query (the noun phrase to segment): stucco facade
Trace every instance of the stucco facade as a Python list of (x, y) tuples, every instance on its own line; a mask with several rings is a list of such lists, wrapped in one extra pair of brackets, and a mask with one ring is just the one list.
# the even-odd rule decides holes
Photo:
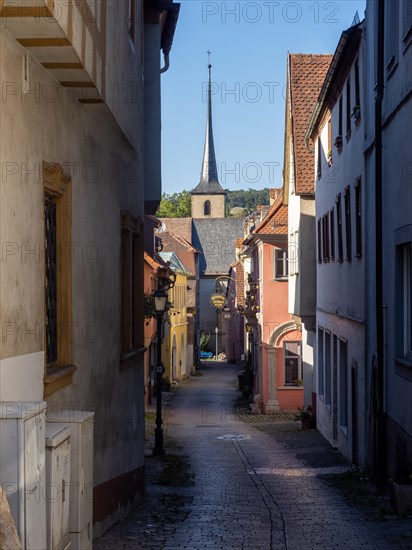
[(365, 371), (365, 248), (364, 243), (366, 211), (365, 207), (364, 164), (361, 152), (364, 135), (363, 109), (364, 105), (362, 76), (363, 66), (362, 23), (344, 32), (326, 77), (329, 85), (323, 90), (318, 103), (317, 116), (312, 121), (309, 131), (314, 150), (314, 176), (316, 189), (317, 257), (317, 304), (316, 319), (317, 331), (316, 364), (317, 426), (321, 433), (349, 459), (356, 464), (365, 463), (365, 397), (367, 389)]
[[(1, 194), (1, 242), (7, 244), (0, 268), (3, 335), (0, 360), (0, 401), (5, 402), (47, 402), (46, 420), (64, 410), (94, 411), (93, 498), (94, 536), (98, 536), (114, 522), (122, 518), (143, 495), (144, 483), (143, 276), (144, 157), (144, 38), (140, 29), (144, 26), (143, 3), (136, 3), (135, 20), (130, 19), (127, 2), (108, 2), (95, 3), (41, 2), (23, 18), (27, 3), (2, 3), (0, 81), (9, 84), (1, 105), (1, 160), (3, 171)], [(129, 284), (134, 287), (135, 297), (132, 305)], [(157, 32), (160, 37), (160, 15), (157, 11)], [(125, 303), (131, 317), (124, 318)], [(159, 60), (156, 75), (160, 79)]]
[[(375, 39), (373, 30), (378, 28), (378, 10), (381, 2), (368, 2), (366, 13), (366, 53), (368, 62), (365, 73), (365, 97), (375, 97), (381, 104), (381, 117), (376, 117), (375, 102), (367, 102), (365, 112), (365, 161), (366, 187), (373, 192), (368, 193), (366, 235), (366, 245), (368, 249), (366, 314), (368, 319), (366, 342), (367, 409), (369, 414), (367, 424), (368, 437), (367, 448), (368, 463), (381, 479), (394, 479), (403, 471), (412, 471), (412, 366), (410, 349), (412, 345), (410, 313), (411, 279), (407, 274), (411, 272), (411, 261), (407, 254), (412, 242), (412, 161), (411, 138), (412, 102), (410, 76), (412, 72), (411, 17), (409, 4), (403, 0), (390, 6), (385, 2), (382, 9), (383, 31)], [(377, 299), (377, 253), (381, 258), (381, 298)], [(377, 242), (378, 227), (382, 227), (382, 239)], [(382, 136), (382, 147), (376, 146), (376, 138)], [(383, 58), (379, 58), (379, 48), (383, 48)], [(381, 204), (376, 202), (381, 189)], [(383, 339), (384, 349), (380, 349), (379, 343)], [(383, 393), (382, 411), (379, 405)]]
[(224, 218), (226, 214), (225, 209), (226, 198), (225, 194), (192, 194), (191, 200), (192, 206), (192, 217), (197, 219), (208, 218)]

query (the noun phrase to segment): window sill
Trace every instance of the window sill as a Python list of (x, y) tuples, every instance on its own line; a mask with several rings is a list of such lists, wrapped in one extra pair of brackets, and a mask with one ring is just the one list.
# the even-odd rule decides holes
[(278, 386), (277, 389), (278, 390), (299, 390), (303, 391), (304, 389), (304, 387), (303, 386), (291, 385), (286, 385), (282, 386)]
[(142, 348), (134, 349), (128, 352), (122, 353), (120, 359), (120, 370), (125, 370), (135, 366), (142, 361), (145, 352), (147, 348), (143, 346)]
[(395, 361), (396, 365), (402, 367), (410, 369), (412, 369), (412, 359), (411, 359), (404, 357), (395, 357)]
[(77, 367), (73, 365), (66, 365), (64, 366), (58, 366), (48, 367), (46, 374), (44, 377), (44, 396), (46, 397), (67, 386), (72, 383), (73, 374), (77, 371)]
[(392, 77), (396, 70), (398, 66), (398, 61), (396, 56), (394, 54), (390, 60), (387, 65), (386, 68), (386, 78), (388, 81)]

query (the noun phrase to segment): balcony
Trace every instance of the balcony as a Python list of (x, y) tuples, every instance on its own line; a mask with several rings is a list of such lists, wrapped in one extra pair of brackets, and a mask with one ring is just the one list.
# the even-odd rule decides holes
[(68, 0), (0, 0), (0, 20), (3, 26), (8, 29), (18, 42), (32, 54), (53, 75), (63, 88), (68, 89), (73, 98), (85, 104), (105, 103), (106, 37), (106, 2), (95, 2)]

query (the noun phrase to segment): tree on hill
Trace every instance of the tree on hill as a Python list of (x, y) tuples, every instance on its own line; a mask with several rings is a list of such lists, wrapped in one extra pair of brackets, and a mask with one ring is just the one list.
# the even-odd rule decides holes
[(187, 191), (184, 191), (170, 195), (163, 193), (161, 201), (158, 209), (155, 216), (162, 218), (180, 218), (191, 217), (191, 194)]
[[(269, 204), (269, 188), (259, 190), (252, 189), (244, 190), (239, 190), (233, 191), (227, 190), (226, 211), (226, 215), (229, 216), (232, 209), (237, 207), (244, 209), (246, 215), (256, 210), (258, 205)], [(170, 218), (191, 217), (191, 196), (189, 191), (184, 191), (169, 195), (164, 192), (156, 216), (158, 217)]]

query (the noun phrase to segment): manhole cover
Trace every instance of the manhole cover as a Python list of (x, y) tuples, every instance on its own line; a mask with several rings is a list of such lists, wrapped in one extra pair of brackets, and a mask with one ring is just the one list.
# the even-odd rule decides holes
[(224, 434), (226, 435), (219, 436), (216, 438), (222, 440), (239, 441), (251, 439), (249, 435), (245, 435), (239, 434), (238, 435), (232, 434)]

